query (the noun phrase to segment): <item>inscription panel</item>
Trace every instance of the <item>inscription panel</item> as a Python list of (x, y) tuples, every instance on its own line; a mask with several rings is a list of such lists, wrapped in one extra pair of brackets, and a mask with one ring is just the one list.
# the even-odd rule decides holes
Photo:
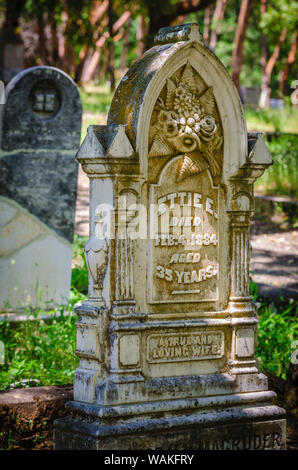
[(218, 249), (219, 245), (218, 214), (218, 189), (212, 185), (208, 170), (177, 183), (175, 179), (180, 157), (176, 157), (164, 172), (161, 179), (161, 185), (151, 185), (151, 202), (150, 221), (151, 237), (149, 251), (149, 303), (206, 302), (218, 300)]
[(224, 356), (224, 333), (221, 331), (212, 331), (205, 330), (204, 332), (200, 331), (195, 331), (187, 333), (175, 333), (153, 334), (147, 337), (147, 361), (150, 363), (177, 362), (186, 361), (193, 361), (211, 359), (218, 359)]

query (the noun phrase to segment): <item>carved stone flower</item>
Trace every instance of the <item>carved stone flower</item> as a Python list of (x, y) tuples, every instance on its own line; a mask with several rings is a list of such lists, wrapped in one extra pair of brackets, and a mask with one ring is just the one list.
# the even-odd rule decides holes
[(153, 126), (152, 139), (149, 153), (149, 157), (183, 154), (178, 171), (179, 180), (193, 174), (209, 169), (213, 177), (220, 172), (219, 167), (214, 157), (213, 150), (222, 144), (222, 138), (219, 134), (214, 115), (215, 102), (212, 87), (199, 91), (196, 78), (190, 63), (186, 63), (180, 78), (167, 79), (165, 98), (158, 97), (156, 108), (159, 112)]
[(177, 135), (178, 131), (178, 126), (176, 121), (172, 119), (171, 121), (166, 123), (165, 128), (165, 133), (167, 137), (173, 137)]
[(216, 120), (212, 117), (214, 116), (207, 115), (203, 117), (203, 118), (200, 122), (200, 128), (201, 136), (204, 137), (210, 138), (216, 132), (217, 128), (215, 121)]

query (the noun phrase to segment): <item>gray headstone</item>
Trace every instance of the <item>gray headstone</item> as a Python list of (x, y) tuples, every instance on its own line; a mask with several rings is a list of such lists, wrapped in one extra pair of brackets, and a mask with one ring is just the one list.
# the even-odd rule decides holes
[(250, 106), (254, 106), (252, 107), (258, 106), (260, 94), (260, 88), (258, 87), (252, 87), (242, 86), (240, 87), (241, 91), (241, 95), (243, 99), (244, 104)]
[[(49, 235), (66, 246), (71, 260), (71, 244), (73, 239), (78, 165), (74, 158), (80, 142), (82, 106), (77, 86), (67, 74), (53, 67), (42, 66), (28, 69), (15, 76), (8, 85), (6, 91), (6, 102), (2, 109), (1, 142), (0, 158), (1, 164), (0, 180), (1, 220), (3, 235), (0, 249), (4, 262), (21, 250), (32, 248), (34, 257), (33, 243), (43, 240)], [(66, 276), (68, 281), (56, 280), (65, 286), (50, 288), (51, 282), (50, 276), (57, 277), (57, 273), (49, 273), (44, 281), (49, 291), (48, 296), (43, 292), (48, 301), (53, 299), (60, 301), (61, 295), (68, 296), (70, 280), (70, 266)], [(39, 255), (37, 264), (41, 267), (43, 262), (47, 263), (47, 256), (57, 258), (59, 249), (56, 254), (44, 245), (42, 249), (43, 257)], [(39, 268), (35, 274), (27, 266), (26, 275), (30, 277), (30, 283), (36, 282), (42, 288), (42, 275)], [(15, 282), (20, 287), (20, 277), (25, 276), (21, 270), (10, 279), (10, 288), (15, 288)], [(9, 294), (9, 303), (24, 302), (23, 294), (13, 300)], [(21, 233), (16, 219), (21, 213), (26, 222), (22, 221)], [(57, 264), (52, 259), (51, 264), (55, 270), (59, 270)], [(20, 267), (27, 255), (23, 255), (19, 262)], [(1, 289), (1, 303), (5, 296)], [(29, 296), (32, 304), (32, 292)], [(14, 236), (8, 236), (12, 231)]]

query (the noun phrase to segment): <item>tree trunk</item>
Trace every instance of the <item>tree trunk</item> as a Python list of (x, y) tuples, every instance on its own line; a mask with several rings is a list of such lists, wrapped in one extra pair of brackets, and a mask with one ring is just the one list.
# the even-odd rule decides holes
[(204, 24), (204, 29), (203, 36), (204, 42), (208, 45), (209, 43), (210, 33), (210, 29), (212, 10), (212, 6), (210, 6), (205, 9)]
[(102, 0), (104, 1), (97, 2), (96, 1), (93, 9), (91, 13), (91, 17), (90, 21), (92, 25), (96, 25), (94, 24), (101, 22), (108, 9), (109, 3), (109, 1), (107, 0)]
[(90, 54), (90, 49), (85, 45), (81, 50), (79, 56), (79, 62), (75, 70), (75, 77), (74, 79), (76, 83), (81, 83), (82, 78), (83, 74), (84, 68), (86, 65), (87, 60)]
[(280, 77), (279, 84), (280, 91), (284, 94), (286, 93), (286, 87), (290, 71), (292, 66), (295, 61), (298, 45), (298, 35), (296, 31), (293, 36), (293, 38), (290, 50), (287, 58), (287, 62), (282, 72)]
[(48, 56), (49, 56), (46, 43), (45, 30), (45, 24), (44, 20), (43, 13), (41, 10), (38, 14), (37, 19), (38, 37), (39, 35), (38, 42), (38, 48), (39, 56), (42, 62), (42, 65), (48, 65)]
[(253, 0), (242, 0), (242, 1), (238, 18), (237, 26), (234, 38), (234, 48), (232, 56), (232, 76), (237, 88), (240, 92), (240, 75), (242, 67), (243, 61), (243, 49), (246, 32), (248, 25)]
[(213, 17), (213, 28), (211, 34), (210, 42), (209, 45), (212, 50), (215, 51), (219, 35), (220, 35), (221, 29), (221, 24), (224, 17), (224, 14), (227, 0), (217, 0), (216, 6)]
[(137, 51), (138, 57), (140, 57), (144, 54), (145, 50), (145, 43), (147, 31), (147, 27), (146, 23), (145, 18), (142, 14), (138, 18), (137, 35), (136, 33), (137, 45), (138, 43)]
[(154, 43), (154, 37), (160, 28), (171, 25), (176, 20), (178, 16), (187, 14), (205, 9), (215, 2), (215, 0), (186, 0), (175, 3), (170, 3), (169, 1), (161, 0), (145, 0), (149, 18), (149, 23), (148, 32), (146, 36), (145, 48), (148, 49), (152, 47)]
[(115, 89), (115, 82), (114, 61), (114, 43), (113, 38), (114, 34), (113, 27), (113, 19), (114, 15), (113, 10), (113, 0), (109, 0), (108, 11), (108, 16), (109, 20), (108, 25), (109, 34), (108, 43), (108, 72), (110, 79), (110, 89), (112, 93)]
[[(265, 108), (269, 107), (270, 103), (271, 88), (270, 85), (272, 72), (280, 53), (281, 46), (285, 40), (287, 33), (287, 29), (284, 27), (280, 35), (279, 40), (277, 44), (274, 49), (273, 53), (269, 59), (266, 65), (264, 75), (264, 93), (260, 100), (260, 107)], [(265, 88), (266, 85), (266, 90)]]
[(52, 60), (54, 65), (56, 66), (60, 65), (58, 64), (59, 56), (59, 44), (57, 30), (57, 22), (54, 16), (54, 14), (50, 21), (51, 30), (52, 48)]
[[(259, 103), (260, 108), (264, 108), (269, 107), (269, 102), (268, 98), (269, 94), (267, 79), (265, 71), (266, 71), (266, 66), (268, 59), (268, 44), (267, 37), (262, 31), (261, 38), (261, 61), (260, 61), (262, 69), (261, 82), (261, 93)], [(265, 14), (267, 7), (267, 0), (261, 0), (260, 12), (261, 16)]]
[[(107, 31), (95, 42), (96, 49), (93, 53), (92, 57), (90, 61), (83, 71), (82, 75), (81, 82), (84, 83), (88, 82), (92, 77), (100, 61), (101, 50), (109, 37), (109, 32)], [(131, 14), (128, 10), (121, 15), (121, 16), (114, 24), (112, 28), (113, 30), (113, 35), (131, 18)]]
[(123, 74), (126, 68), (127, 57), (129, 49), (130, 36), (130, 32), (132, 20), (131, 16), (126, 24), (124, 32), (123, 44), (123, 48), (121, 56), (120, 65), (120, 71), (123, 76)]
[(105, 48), (103, 50), (103, 59), (101, 69), (99, 74), (100, 80), (104, 82), (105, 81), (108, 67), (108, 59), (109, 59), (108, 55), (108, 50), (109, 49)]

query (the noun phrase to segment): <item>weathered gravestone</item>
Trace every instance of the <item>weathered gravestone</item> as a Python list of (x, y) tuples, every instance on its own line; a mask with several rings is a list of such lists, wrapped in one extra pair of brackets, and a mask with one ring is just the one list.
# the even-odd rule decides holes
[(81, 102), (76, 85), (64, 72), (52, 67), (35, 67), (19, 73), (9, 84), (6, 91), (6, 102), (2, 110), (0, 164), (0, 216), (1, 232), (0, 251), (1, 255), (0, 290), (1, 307), (15, 310), (19, 307), (40, 305), (44, 306), (65, 301), (69, 294), (71, 271), (72, 248), (78, 165), (74, 158), (75, 153), (79, 147), (81, 127)]
[(91, 182), (90, 219), (91, 236), (85, 248), (90, 275), (89, 300), (78, 307), (77, 354), (81, 359), (74, 380), (74, 401), (67, 404), (71, 414), (55, 424), (55, 449), (279, 449), (285, 446), (285, 411), (272, 404), (275, 394), (267, 389), (267, 378), (258, 371), (254, 356), (257, 328), (256, 306), (249, 295), (249, 228), (253, 207), (253, 183), (272, 162), (261, 135), (247, 135), (243, 110), (236, 88), (222, 65), (203, 44), (196, 24), (181, 26), (161, 29), (156, 39), (156, 45), (131, 67), (117, 89), (110, 109), (107, 126), (91, 126), (77, 156)]

